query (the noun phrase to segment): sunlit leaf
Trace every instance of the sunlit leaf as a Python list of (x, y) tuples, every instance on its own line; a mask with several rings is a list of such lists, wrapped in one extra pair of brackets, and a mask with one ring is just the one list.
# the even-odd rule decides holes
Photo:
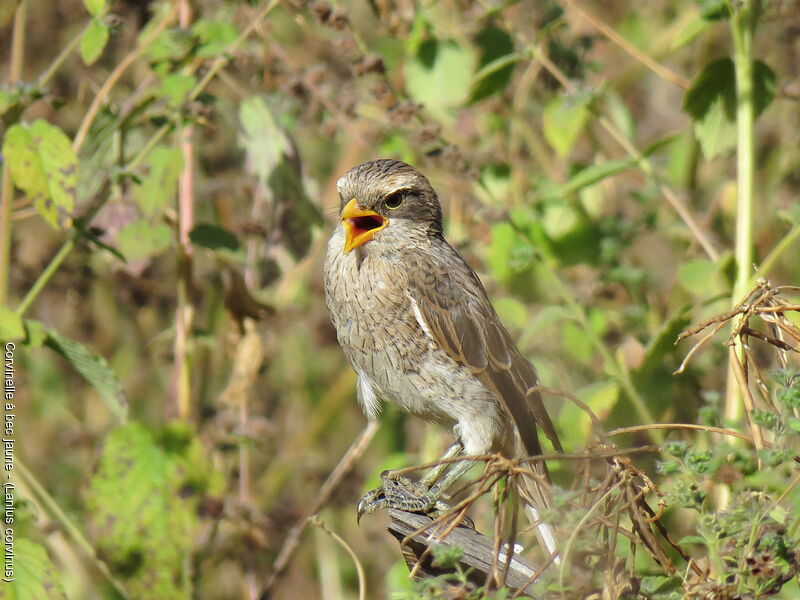
[(673, 51), (685, 47), (695, 40), (698, 36), (709, 28), (709, 20), (702, 18), (696, 18), (677, 31), (670, 44), (670, 50)]
[(163, 146), (158, 146), (149, 153), (146, 163), (149, 170), (139, 186), (134, 187), (134, 198), (145, 216), (152, 216), (166, 207), (177, 195), (177, 183), (184, 164), (183, 156), (180, 149)]
[[(559, 412), (558, 423), (570, 424), (568, 427), (560, 427), (559, 436), (564, 447), (579, 448), (586, 444), (586, 440), (594, 438), (591, 417), (578, 406), (571, 402), (564, 402)], [(620, 400), (619, 384), (615, 381), (610, 379), (592, 384), (578, 391), (577, 395), (602, 421)]]
[(164, 223), (152, 224), (147, 219), (141, 219), (127, 225), (118, 233), (117, 242), (119, 249), (128, 261), (141, 260), (161, 253), (169, 247), (172, 239), (172, 230)]
[(106, 4), (107, 0), (83, 0), (85, 6), (87, 10), (93, 17), (97, 17), (101, 15), (105, 12), (106, 8)]
[(700, 298), (707, 299), (715, 296), (726, 291), (726, 287), (719, 271), (719, 266), (710, 260), (704, 259), (693, 259), (687, 261), (679, 267), (678, 274), (678, 281), (685, 290), (691, 294)]
[(569, 154), (578, 138), (582, 132), (588, 120), (590, 114), (588, 108), (589, 96), (581, 97), (557, 97), (548, 102), (544, 109), (542, 117), (544, 135), (549, 144), (554, 148), (560, 157), (565, 157)]
[(192, 26), (192, 30), (202, 43), (196, 51), (197, 56), (205, 58), (215, 57), (226, 51), (237, 38), (238, 32), (235, 26), (230, 21), (204, 20), (199, 20)]
[(412, 97), (423, 104), (427, 110), (440, 117), (447, 117), (449, 109), (459, 106), (465, 102), (469, 96), (473, 70), (474, 58), (469, 50), (452, 41), (429, 39), (420, 44), (417, 55), (407, 63), (405, 71), (407, 90)]
[(69, 139), (60, 128), (39, 118), (31, 124), (15, 124), (8, 129), (3, 146), (3, 153), (16, 186), (25, 191), (32, 200), (36, 209), (48, 223), (54, 227), (66, 228), (70, 225), (75, 203), (75, 197), (78, 178), (78, 161)]
[(564, 184), (556, 188), (554, 196), (560, 198), (576, 193), (584, 188), (595, 184), (602, 180), (625, 171), (635, 165), (635, 161), (631, 160), (614, 160), (590, 166), (580, 171), (572, 177)]
[(91, 65), (100, 57), (109, 39), (109, 27), (99, 19), (93, 19), (82, 35), (80, 47), (81, 57), (86, 65)]
[(24, 321), (24, 325), (26, 334), (25, 344), (30, 347), (42, 347), (47, 339), (47, 330), (43, 323), (29, 319)]
[(67, 600), (61, 581), (60, 574), (51, 561), (45, 549), (41, 546), (25, 538), (17, 537), (13, 542), (13, 557), (11, 563), (13, 567), (13, 580), (0, 582), (0, 600)]
[(191, 597), (190, 578), (191, 553), (200, 524), (197, 515), (201, 495), (213, 491), (218, 484), (217, 477), (195, 436), (187, 424), (170, 424), (161, 432), (137, 423), (115, 429), (107, 436), (98, 468), (91, 479), (87, 500), (87, 509), (98, 550), (115, 573), (121, 578), (133, 598), (149, 598), (180, 599)]
[(23, 338), (25, 334), (22, 318), (16, 313), (6, 306), (0, 306), (0, 340), (5, 341), (14, 341)]
[[(178, 61), (186, 57), (192, 49), (194, 41), (191, 32), (187, 30), (174, 28), (165, 30), (146, 48), (145, 53), (152, 62), (171, 61)], [(138, 37), (140, 41), (150, 34), (150, 28), (158, 24), (159, 19), (151, 19), (146, 27), (141, 30)]]
[(247, 152), (246, 169), (256, 176), (261, 184), (269, 189), (281, 234), (280, 241), (297, 260), (305, 255), (311, 243), (312, 229), (322, 223), (319, 211), (306, 194), (299, 159), (289, 138), (276, 120), (272, 111), (262, 97), (254, 96), (242, 102), (239, 112), (242, 129), (241, 140)]
[(736, 142), (736, 123), (727, 115), (722, 102), (713, 103), (701, 120), (694, 122), (694, 129), (704, 155), (707, 159), (711, 159), (733, 148)]
[(160, 95), (166, 99), (169, 107), (177, 108), (187, 100), (190, 93), (196, 84), (195, 78), (190, 75), (175, 73), (164, 78), (161, 84)]
[(266, 185), (269, 178), (283, 156), (290, 149), (290, 144), (287, 138), (264, 99), (259, 96), (252, 96), (242, 101), (239, 110), (239, 117), (242, 129), (241, 140), (247, 153), (246, 167), (249, 172), (257, 176), (262, 184)]

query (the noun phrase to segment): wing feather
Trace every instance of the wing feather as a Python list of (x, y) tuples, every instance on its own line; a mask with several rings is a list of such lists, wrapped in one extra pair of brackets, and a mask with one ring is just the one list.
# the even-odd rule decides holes
[(456, 362), (467, 367), (490, 389), (495, 393), (517, 427), (526, 450), (531, 455), (541, 453), (536, 426), (538, 425), (559, 452), (561, 446), (540, 395), (528, 391), (539, 384), (535, 368), (521, 354), (496, 314), (478, 277), (460, 255), (446, 243), (442, 242), (446, 247), (442, 253), (417, 255), (411, 263), (420, 266), (409, 273), (409, 292), (436, 343)]

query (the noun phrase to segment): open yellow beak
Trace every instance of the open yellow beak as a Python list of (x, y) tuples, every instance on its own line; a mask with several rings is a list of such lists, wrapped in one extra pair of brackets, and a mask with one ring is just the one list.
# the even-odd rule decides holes
[(385, 227), (388, 223), (388, 219), (373, 211), (360, 208), (358, 205), (357, 199), (353, 198), (347, 204), (342, 211), (341, 216), (341, 221), (345, 229), (345, 242), (343, 250), (344, 255), (348, 253), (355, 248), (362, 245), (372, 239), (376, 233)]

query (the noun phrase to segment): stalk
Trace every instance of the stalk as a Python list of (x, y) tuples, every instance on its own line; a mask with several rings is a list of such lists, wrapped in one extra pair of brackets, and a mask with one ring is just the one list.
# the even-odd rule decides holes
[[(751, 286), (752, 268), (754, 261), (753, 245), (754, 187), (755, 163), (754, 133), (755, 111), (753, 93), (753, 39), (759, 8), (759, 0), (746, 0), (732, 7), (731, 25), (733, 42), (736, 85), (737, 159), (737, 203), (735, 236), (736, 278), (732, 294), (731, 304), (738, 302), (747, 292)], [(724, 416), (726, 420), (739, 421), (742, 415), (742, 403), (732, 364), (728, 370), (728, 376)], [(741, 349), (737, 339), (736, 353), (741, 357)]]

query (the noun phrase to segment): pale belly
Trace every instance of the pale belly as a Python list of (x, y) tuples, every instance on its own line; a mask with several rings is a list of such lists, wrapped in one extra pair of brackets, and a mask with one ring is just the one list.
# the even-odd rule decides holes
[(464, 367), (458, 364), (437, 348), (417, 319), (402, 284), (405, 280), (404, 272), (392, 269), (391, 263), (363, 264), (361, 269), (355, 268), (356, 254), (343, 255), (339, 252), (329, 258), (329, 267), (347, 273), (348, 277), (327, 278), (326, 289), (331, 316), (337, 331), (337, 337), (348, 359), (359, 377), (359, 399), (366, 414), (373, 419), (379, 414), (381, 401), (393, 402), (405, 411), (430, 421), (454, 427), (468, 454), (480, 454), (508, 445), (508, 423), (493, 393)]

